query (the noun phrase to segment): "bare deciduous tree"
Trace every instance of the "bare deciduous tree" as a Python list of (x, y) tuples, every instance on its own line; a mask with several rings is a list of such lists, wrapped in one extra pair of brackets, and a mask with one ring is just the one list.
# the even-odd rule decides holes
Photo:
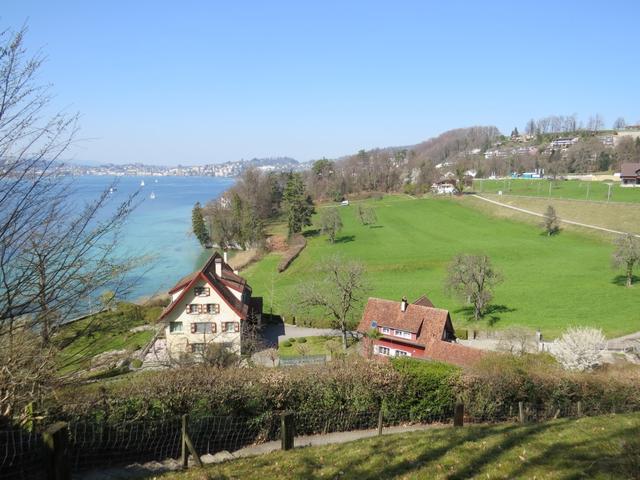
[(626, 123), (623, 117), (619, 117), (614, 121), (613, 125), (613, 129), (618, 130), (624, 129), (626, 127)]
[(342, 222), (340, 214), (336, 207), (329, 207), (321, 210), (320, 215), (320, 229), (322, 234), (326, 234), (328, 236), (331, 243), (335, 243), (337, 234), (342, 228)]
[(626, 279), (626, 286), (631, 288), (633, 281), (633, 272), (635, 265), (640, 263), (640, 240), (634, 234), (626, 234), (615, 241), (616, 248), (612, 259), (614, 267), (619, 268), (624, 268)]
[[(120, 295), (127, 290), (126, 273), (131, 271), (135, 262), (116, 256), (120, 228), (136, 204), (136, 195), (130, 196), (121, 205), (111, 206), (109, 187), (95, 200), (79, 208), (72, 196), (74, 185), (72, 179), (60, 175), (60, 160), (73, 142), (77, 129), (77, 115), (68, 115), (63, 112), (49, 116), (52, 107), (49, 87), (37, 84), (37, 76), (43, 60), (40, 56), (28, 57), (24, 44), (25, 28), (17, 32), (0, 31), (0, 336), (9, 348), (5, 358), (6, 368), (24, 370), (31, 360), (33, 378), (46, 379), (38, 373), (41, 369), (41, 358), (37, 355), (24, 357), (18, 337), (24, 332), (40, 332), (40, 349), (49, 350), (51, 337), (57, 328), (80, 309), (80, 305), (107, 288)], [(16, 394), (9, 402), (14, 408), (20, 396)]]
[(553, 206), (549, 205), (545, 212), (543, 221), (541, 225), (545, 232), (548, 236), (552, 236), (560, 231), (560, 221)]
[(447, 283), (447, 289), (456, 293), (473, 306), (474, 314), (474, 319), (477, 320), (483, 316), (493, 297), (492, 288), (502, 280), (501, 276), (492, 266), (489, 257), (485, 255), (475, 255), (459, 254), (453, 260), (449, 267)]
[(606, 340), (601, 330), (590, 327), (570, 327), (566, 331), (560, 338), (554, 341), (551, 350), (552, 354), (564, 368), (568, 370), (587, 371), (597, 367), (602, 363), (602, 352), (606, 344)]
[(498, 350), (521, 356), (527, 353), (537, 351), (537, 344), (534, 332), (526, 328), (514, 326), (508, 328), (501, 332), (501, 336), (498, 345)]
[(308, 310), (319, 311), (326, 315), (330, 316), (333, 327), (340, 330), (342, 334), (343, 348), (347, 349), (347, 336), (352, 326), (352, 322), (355, 311), (361, 304), (368, 289), (364, 279), (364, 267), (358, 262), (348, 260), (337, 255), (324, 260), (318, 267), (319, 280), (305, 284), (298, 290), (299, 306)]

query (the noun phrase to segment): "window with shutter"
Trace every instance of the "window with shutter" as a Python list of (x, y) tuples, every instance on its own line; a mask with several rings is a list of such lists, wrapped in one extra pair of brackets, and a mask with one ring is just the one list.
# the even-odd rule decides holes
[(216, 333), (217, 329), (216, 324), (215, 322), (211, 322), (211, 333)]
[(199, 314), (203, 313), (203, 306), (202, 304), (198, 304), (197, 307), (197, 313)]
[(235, 332), (239, 332), (240, 330), (240, 324), (239, 322), (235, 322), (234, 325), (234, 330)]
[(191, 333), (196, 333), (196, 329), (197, 329), (196, 323), (191, 323), (190, 328)]

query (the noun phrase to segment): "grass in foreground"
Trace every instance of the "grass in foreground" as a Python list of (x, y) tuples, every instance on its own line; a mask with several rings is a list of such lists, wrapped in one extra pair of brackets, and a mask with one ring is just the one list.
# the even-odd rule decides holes
[(554, 479), (583, 478), (606, 479), (631, 479), (640, 477), (640, 414), (631, 414), (556, 421), (529, 425), (470, 426), (459, 429), (448, 428), (386, 436), (329, 446), (304, 448), (233, 461), (199, 470), (162, 476), (162, 480), (239, 479), (393, 479), (458, 479), (475, 478), (500, 479), (523, 478)]
[[(356, 206), (340, 207), (344, 227), (334, 245), (323, 235), (309, 235), (308, 245), (287, 271), (279, 274), (276, 269), (280, 256), (272, 253), (243, 271), (255, 294), (265, 296), (265, 309), (270, 310), (273, 299), (273, 312), (289, 315), (287, 309), (295, 300), (297, 284), (311, 280), (317, 275), (315, 270), (325, 257), (338, 253), (347, 258), (359, 260), (365, 265), (372, 296), (398, 300), (405, 294), (412, 300), (426, 293), (437, 306), (450, 310), (455, 327), (503, 328), (512, 325), (540, 328), (546, 338), (555, 337), (570, 325), (598, 326), (610, 337), (640, 330), (640, 312), (637, 308), (640, 297), (640, 286), (626, 288), (620, 284), (620, 273), (611, 269), (612, 243), (601, 238), (570, 231), (551, 238), (542, 234), (538, 226), (488, 215), (471, 206), (470, 199), (454, 200), (429, 198), (413, 200), (406, 197), (386, 197), (381, 200), (368, 200), (368, 204), (375, 208), (379, 223), (371, 227), (361, 225), (356, 218)], [(504, 282), (496, 288), (492, 309), (478, 325), (470, 319), (472, 314), (464, 303), (446, 293), (444, 287), (448, 265), (457, 253), (486, 253), (504, 276)], [(321, 319), (313, 319), (317, 326), (325, 326)], [(362, 310), (354, 314), (358, 320)]]

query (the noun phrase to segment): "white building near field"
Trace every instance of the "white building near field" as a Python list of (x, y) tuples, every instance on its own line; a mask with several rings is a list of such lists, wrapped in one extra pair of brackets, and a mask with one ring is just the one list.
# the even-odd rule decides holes
[(238, 354), (242, 353), (243, 344), (250, 322), (260, 322), (262, 303), (261, 297), (251, 298), (252, 289), (245, 280), (234, 272), (221, 255), (216, 252), (201, 269), (180, 280), (169, 292), (172, 297), (171, 303), (164, 310), (160, 318), (166, 324), (165, 333), (167, 348), (170, 357), (176, 358), (183, 354), (202, 354), (210, 343), (219, 343)]

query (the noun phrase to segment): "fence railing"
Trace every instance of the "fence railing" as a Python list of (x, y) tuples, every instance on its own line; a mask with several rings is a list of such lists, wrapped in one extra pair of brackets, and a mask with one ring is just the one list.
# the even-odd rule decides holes
[(271, 411), (249, 416), (233, 415), (182, 415), (150, 420), (142, 419), (122, 420), (118, 422), (77, 420), (61, 422), (40, 431), (29, 431), (18, 428), (0, 430), (0, 478), (9, 480), (20, 479), (69, 479), (71, 474), (148, 462), (172, 462), (187, 466), (189, 456), (197, 465), (202, 455), (224, 451), (233, 452), (249, 446), (279, 440), (283, 449), (293, 448), (296, 437), (319, 435), (350, 431), (369, 431), (368, 436), (384, 433), (384, 429), (422, 425), (454, 425), (507, 422), (538, 422), (560, 418), (572, 418), (590, 415), (631, 411), (623, 406), (606, 408), (585, 407), (581, 401), (558, 404), (533, 405), (523, 402), (487, 405), (482, 409), (475, 405), (468, 409), (460, 402), (448, 409), (430, 412), (422, 408), (416, 411), (390, 408), (384, 404), (378, 409), (369, 410), (342, 409), (322, 411)]

